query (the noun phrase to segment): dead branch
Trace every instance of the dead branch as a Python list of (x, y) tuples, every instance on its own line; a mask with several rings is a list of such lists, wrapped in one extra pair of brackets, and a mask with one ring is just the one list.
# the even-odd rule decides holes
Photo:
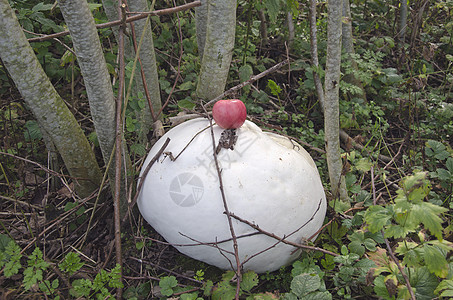
[(290, 62), (288, 61), (290, 60), (285, 60), (264, 71), (256, 75), (251, 77), (250, 79), (239, 84), (231, 88), (215, 98), (206, 103), (205, 106), (209, 106), (212, 105), (219, 100), (223, 99), (226, 95), (230, 94), (252, 83), (273, 72), (281, 68)]
[[(236, 273), (237, 279), (236, 294), (235, 298), (238, 300), (240, 291), (240, 284), (242, 277), (240, 268), (241, 266), (238, 249), (237, 238), (233, 226), (232, 219), (232, 215), (229, 210), (225, 195), (222, 177), (217, 155), (216, 151), (215, 136), (214, 138), (213, 123), (210, 117), (208, 119), (210, 123), (211, 135), (212, 139), (213, 153), (214, 159), (219, 181), (219, 189), (220, 189), (224, 207), (228, 222), (230, 231), (233, 241), (233, 246), (236, 263)], [(207, 112), (205, 105), (201, 104), (206, 114)]]
[[(201, 5), (201, 1), (196, 1), (182, 5), (176, 7), (153, 11), (149, 12), (139, 12), (138, 14), (131, 17), (126, 18), (124, 22), (129, 23), (146, 18), (149, 16), (158, 16), (170, 14), (190, 9)], [(64, 31), (60, 32), (39, 37), (27, 39), (29, 43), (34, 42), (41, 42), (46, 40), (68, 35), (69, 35), (69, 31)], [(115, 21), (103, 23), (104, 24), (97, 24), (95, 28), (100, 29), (107, 28), (121, 25), (124, 21), (120, 19)], [(136, 12), (131, 12), (128, 14), (137, 14)]]

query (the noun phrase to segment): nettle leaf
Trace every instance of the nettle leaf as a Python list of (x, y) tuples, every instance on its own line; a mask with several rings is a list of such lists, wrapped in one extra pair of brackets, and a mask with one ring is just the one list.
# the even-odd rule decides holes
[(426, 265), (429, 271), (433, 273), (437, 276), (441, 278), (445, 278), (448, 274), (448, 264), (446, 259), (443, 253), (436, 247), (428, 245), (425, 244), (423, 248), (424, 248), (424, 257)]
[(315, 291), (321, 287), (321, 280), (317, 274), (313, 274), (303, 273), (293, 278), (292, 282), (291, 283), (291, 291), (299, 297), (303, 297), (311, 292)]
[(423, 202), (416, 205), (414, 205), (409, 217), (413, 219), (412, 222), (421, 222), (431, 233), (431, 234), (435, 235), (437, 239), (442, 240), (442, 229), (443, 231), (442, 223), (442, 219), (438, 215), (447, 211), (449, 209), (427, 202)]
[(383, 229), (384, 226), (388, 224), (392, 217), (387, 208), (380, 206), (376, 205), (374, 206), (370, 206), (365, 213), (365, 217), (364, 215), (365, 220), (368, 225), (368, 229), (373, 233), (377, 232)]

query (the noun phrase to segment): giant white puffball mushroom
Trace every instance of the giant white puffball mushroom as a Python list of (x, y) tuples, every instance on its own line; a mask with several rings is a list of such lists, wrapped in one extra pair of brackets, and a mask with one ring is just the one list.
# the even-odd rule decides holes
[[(163, 154), (152, 166), (144, 178), (144, 182), (137, 201), (140, 212), (148, 223), (168, 242), (172, 244), (182, 253), (190, 257), (218, 267), (222, 269), (236, 269), (232, 238), (221, 194), (218, 174), (215, 163), (210, 121), (204, 118), (197, 118), (183, 123), (171, 129), (153, 146), (146, 159), (140, 176), (169, 137), (170, 141)], [(319, 174), (312, 158), (300, 145), (280, 135), (264, 132), (252, 122), (247, 121), (237, 130), (237, 140), (233, 150), (222, 148), (217, 155), (228, 209), (233, 214), (256, 225), (261, 229), (295, 243), (303, 243), (318, 231), (322, 225), (326, 214), (326, 200)], [(300, 253), (296, 248), (261, 233), (247, 224), (233, 218), (232, 223), (237, 239), (239, 257), (245, 270), (252, 270), (258, 273), (275, 270), (294, 261)], [(213, 124), (215, 145), (217, 145), (223, 129)]]

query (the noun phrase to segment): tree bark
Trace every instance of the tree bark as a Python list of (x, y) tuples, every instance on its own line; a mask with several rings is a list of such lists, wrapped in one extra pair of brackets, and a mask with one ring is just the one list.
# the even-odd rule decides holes
[[(145, 18), (134, 22), (137, 44), (138, 44), (142, 36), (143, 31), (145, 31), (140, 49), (139, 55), (149, 93), (150, 99), (155, 118), (162, 107), (156, 60), (150, 22), (147, 22)], [(149, 11), (148, 5), (146, 0), (128, 0), (129, 11)], [(147, 104), (145, 109), (148, 114), (143, 116), (145, 123), (142, 125), (152, 129), (152, 124), (149, 123), (150, 118), (152, 120), (148, 103)], [(143, 88), (143, 84), (140, 76), (136, 78), (141, 91)], [(162, 115), (160, 115), (160, 119), (162, 119)]]
[[(355, 53), (353, 40), (352, 27), (352, 18), (350, 10), (350, 4), (349, 0), (343, 0), (343, 9), (342, 16), (343, 14), (342, 25), (342, 46), (346, 56), (346, 59), (350, 60), (351, 66), (353, 70), (358, 71), (358, 66), (353, 56)], [(361, 94), (351, 95), (354, 97), (360, 98), (366, 101), (366, 94), (363, 85), (361, 81), (358, 77), (353, 74), (347, 74), (343, 79), (344, 81), (352, 84), (360, 88)]]
[(341, 25), (342, 15), (342, 1), (334, 0), (328, 0), (327, 45), (326, 72), (325, 79), (325, 89), (324, 122), (326, 146), (326, 153), (331, 187), (334, 197), (340, 197), (340, 199), (348, 199), (344, 177), (342, 174), (343, 167), (340, 152), (339, 125), (339, 88), (340, 74), (341, 52), (341, 39), (342, 29)]
[(195, 10), (195, 17), (196, 33), (197, 39), (198, 49), (200, 60), (201, 61), (202, 61), (204, 49), (206, 38), (206, 33), (208, 14), (208, 0), (201, 0), (201, 6), (196, 7)]
[[(84, 81), (90, 106), (91, 113), (105, 164), (108, 165), (114, 147), (116, 122), (115, 113), (116, 105), (112, 86), (95, 24), (87, 3), (85, 0), (58, 0), (59, 6), (69, 30), (73, 41), (74, 48)], [(113, 160), (109, 169), (109, 177), (112, 183), (115, 177), (115, 164)], [(125, 161), (126, 171), (130, 165), (130, 160), (126, 153), (125, 149), (123, 149), (123, 161)], [(122, 198), (125, 203), (126, 197), (126, 190), (125, 186), (126, 176), (124, 176), (122, 194)], [(125, 170), (121, 174), (128, 174)]]
[[(225, 88), (233, 52), (235, 37), (236, 15), (236, 0), (210, 0), (202, 4), (197, 15), (198, 19), (202, 18), (201, 9), (207, 5), (206, 35), (205, 36), (201, 63), (201, 67), (197, 89), (197, 94), (201, 99), (210, 100), (223, 93)], [(204, 28), (203, 24), (204, 20), (198, 20), (197, 35), (202, 33)], [(200, 36), (201, 42), (204, 37)]]
[(398, 39), (398, 48), (401, 52), (403, 48), (405, 43), (406, 30), (407, 26), (407, 15), (408, 13), (407, 0), (400, 0), (399, 22), (398, 31), (398, 35), (397, 33)]
[(316, 90), (322, 110), (324, 110), (324, 91), (319, 74), (319, 62), (318, 55), (317, 36), (317, 32), (316, 17), (317, 13), (316, 9), (317, 1), (315, 0), (310, 0), (309, 16), (310, 28), (310, 45), (312, 68), (314, 69), (313, 73), (313, 77)]
[(99, 187), (102, 176), (91, 147), (78, 123), (52, 85), (37, 59), (22, 30), (14, 13), (6, 0), (0, 0), (0, 46), (0, 55), (11, 76), (28, 107), (34, 114), (41, 127), (51, 138), (62, 158), (71, 176), (75, 177), (75, 190), (82, 197), (86, 197)]

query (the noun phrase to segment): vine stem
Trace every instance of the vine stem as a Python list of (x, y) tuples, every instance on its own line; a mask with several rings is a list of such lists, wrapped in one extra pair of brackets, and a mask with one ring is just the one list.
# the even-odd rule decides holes
[[(386, 245), (387, 251), (388, 251), (390, 256), (397, 266), (400, 272), (404, 279), (410, 295), (412, 300), (416, 300), (416, 298), (411, 285), (408, 277), (392, 250), (389, 242), (387, 238), (385, 238), (383, 229), (382, 231), (381, 229), (381, 233), (384, 239)], [(376, 192), (374, 180), (374, 169), (372, 165), (371, 168), (371, 180), (373, 196), (373, 205), (376, 205), (377, 200), (376, 196)]]
[(212, 118), (208, 115), (206, 110), (205, 105), (201, 104), (204, 110), (208, 117), (210, 123), (210, 127), (212, 140), (213, 154), (216, 168), (219, 181), (219, 189), (220, 189), (224, 207), (228, 222), (230, 231), (232, 237), (234, 253), (236, 264), (236, 273), (237, 279), (236, 292), (235, 299), (238, 300), (240, 291), (240, 285), (242, 277), (240, 267), (241, 269), (241, 264), (238, 252), (238, 248), (237, 237), (234, 230), (232, 220), (232, 215), (229, 210), (225, 194), (224, 189), (221, 172), (216, 151), (215, 139), (213, 127)]

